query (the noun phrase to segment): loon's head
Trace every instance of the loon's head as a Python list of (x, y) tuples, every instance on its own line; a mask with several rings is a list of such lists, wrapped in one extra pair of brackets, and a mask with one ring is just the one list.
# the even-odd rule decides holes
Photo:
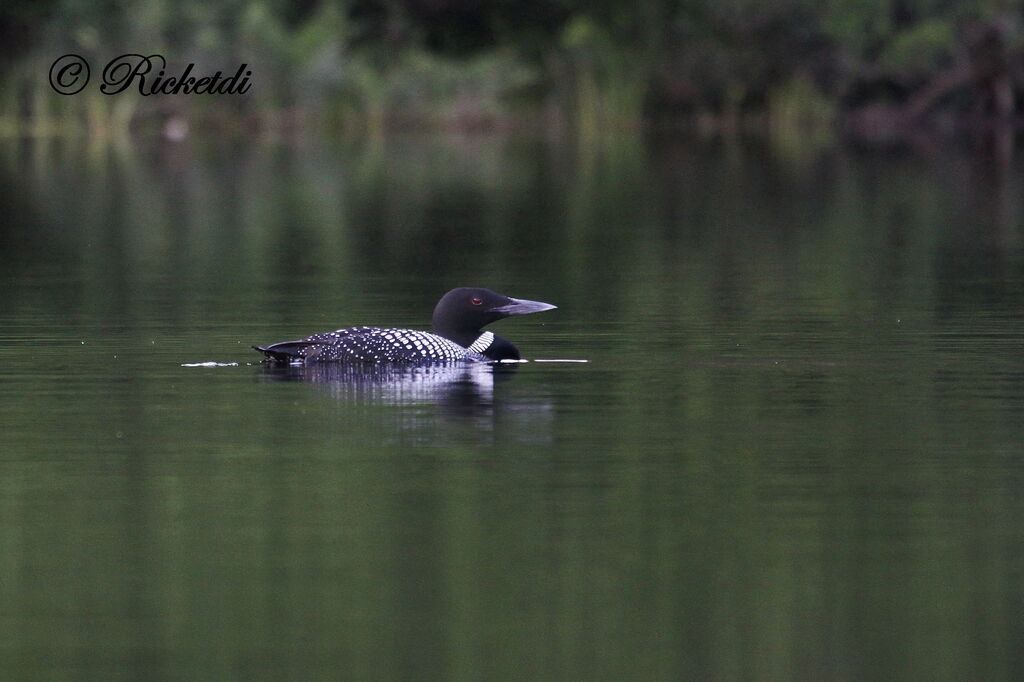
[[(514, 345), (499, 337), (481, 338), (481, 330), (483, 326), (510, 316), (540, 312), (556, 308), (556, 306), (542, 302), (512, 298), (487, 289), (462, 287), (451, 290), (442, 297), (434, 309), (432, 323), (434, 332), (463, 346), (477, 351), (493, 360), (518, 359), (520, 355)], [(477, 342), (487, 345), (483, 347), (472, 347)]]

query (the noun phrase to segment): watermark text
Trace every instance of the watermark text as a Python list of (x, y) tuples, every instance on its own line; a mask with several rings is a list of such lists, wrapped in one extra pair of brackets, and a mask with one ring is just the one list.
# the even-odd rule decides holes
[[(102, 70), (99, 91), (106, 95), (114, 95), (129, 91), (136, 91), (143, 96), (160, 95), (183, 95), (206, 94), (229, 95), (245, 94), (250, 89), (252, 72), (245, 63), (240, 65), (232, 75), (226, 76), (220, 70), (212, 75), (199, 75), (195, 73), (195, 64), (190, 63), (179, 73), (168, 74), (167, 61), (162, 55), (123, 54), (111, 60)], [(52, 64), (49, 74), (50, 85), (58, 94), (71, 95), (79, 93), (88, 85), (91, 74), (90, 66), (84, 58), (76, 54), (68, 54), (60, 57)]]

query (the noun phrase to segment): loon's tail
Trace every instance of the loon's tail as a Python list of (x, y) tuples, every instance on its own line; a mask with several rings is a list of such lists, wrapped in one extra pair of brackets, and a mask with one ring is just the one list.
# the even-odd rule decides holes
[(299, 363), (314, 359), (325, 344), (320, 342), (303, 340), (304, 341), (290, 341), (271, 344), (267, 346), (250, 346), (255, 350), (264, 354), (269, 361), (283, 364)]
[[(265, 355), (266, 360), (276, 363), (289, 364), (295, 361), (300, 361), (304, 358), (301, 354), (297, 353), (293, 343), (288, 343), (284, 344), (272, 344), (268, 346), (261, 346), (253, 345), (251, 348)], [(292, 348), (279, 348), (279, 346), (292, 346)]]
[(264, 354), (266, 360), (274, 362), (288, 362), (287, 354), (279, 353), (267, 347), (254, 345), (250, 348)]

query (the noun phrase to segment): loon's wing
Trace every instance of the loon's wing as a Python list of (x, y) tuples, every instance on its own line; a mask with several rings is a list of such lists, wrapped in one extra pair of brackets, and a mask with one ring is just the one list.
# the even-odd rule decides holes
[(347, 337), (380, 331), (377, 327), (361, 326), (340, 329), (334, 331), (315, 334), (299, 340), (274, 343), (266, 346), (252, 346), (253, 349), (262, 353), (269, 359), (279, 362), (288, 362), (315, 358), (327, 347), (337, 346), (341, 340)]
[(421, 363), (450, 362), (458, 360), (486, 361), (486, 357), (462, 347), (448, 339), (432, 333), (407, 329), (386, 329), (370, 327), (356, 327), (318, 334), (298, 341), (284, 342), (264, 347), (253, 347), (274, 361), (290, 363), (311, 361), (322, 362), (404, 363), (410, 362)]

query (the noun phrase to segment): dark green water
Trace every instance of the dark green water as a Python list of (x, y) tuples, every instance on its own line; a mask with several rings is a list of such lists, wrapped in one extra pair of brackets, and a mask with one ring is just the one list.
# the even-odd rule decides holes
[[(0, 676), (4, 679), (1020, 679), (1024, 674), (1024, 173), (982, 150), (929, 157), (907, 153), (772, 148), (760, 143), (615, 142), (587, 152), (540, 141), (484, 138), (393, 139), (379, 146), (209, 142), (134, 148), (7, 142), (1, 147), (0, 366)], [(488, 368), (339, 381), (337, 376), (266, 373), (246, 347), (352, 324), (425, 327), (439, 294), (465, 283), (559, 304), (559, 310), (494, 325), (529, 358), (587, 358), (588, 364), (529, 363), (496, 375)], [(207, 360), (238, 366), (183, 368)]]

